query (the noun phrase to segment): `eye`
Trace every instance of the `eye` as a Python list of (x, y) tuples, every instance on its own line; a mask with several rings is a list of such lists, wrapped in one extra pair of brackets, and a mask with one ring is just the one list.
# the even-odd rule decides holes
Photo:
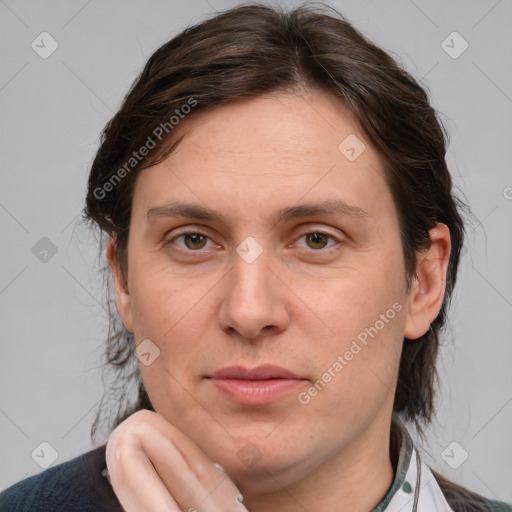
[[(209, 238), (205, 235), (199, 232), (193, 232), (191, 231), (182, 233), (171, 239), (168, 243), (175, 243), (180, 249), (194, 251), (201, 249), (204, 249)], [(176, 241), (181, 239), (184, 245), (177, 244)]]
[(334, 245), (339, 241), (332, 235), (328, 233), (320, 231), (314, 231), (303, 234), (299, 239), (305, 238), (308, 248), (318, 250), (324, 249), (332, 247), (332, 245), (328, 247), (326, 246), (330, 238), (335, 242)]

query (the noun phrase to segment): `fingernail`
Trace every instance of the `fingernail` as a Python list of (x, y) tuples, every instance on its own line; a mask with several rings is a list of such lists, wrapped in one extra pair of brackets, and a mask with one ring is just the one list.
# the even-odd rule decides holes
[(218, 463), (214, 463), (215, 470), (221, 473), (226, 474), (226, 472), (224, 468), (219, 464)]

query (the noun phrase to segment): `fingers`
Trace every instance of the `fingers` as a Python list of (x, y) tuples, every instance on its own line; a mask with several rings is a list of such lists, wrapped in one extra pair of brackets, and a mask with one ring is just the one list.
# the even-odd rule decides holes
[[(117, 465), (112, 456), (117, 449), (120, 453), (120, 462), (116, 462), (123, 468), (118, 473), (117, 483), (113, 481), (114, 489), (123, 506), (154, 511), (181, 510), (193, 512), (242, 512), (247, 510), (239, 501), (240, 493), (226, 473), (217, 465), (187, 436), (156, 413), (149, 411), (138, 411), (119, 426), (111, 435), (107, 449), (112, 465)], [(126, 508), (127, 512), (133, 509)]]
[(220, 473), (215, 467), (212, 461), (203, 457), (195, 459), (188, 456), (190, 463), (182, 456), (180, 440), (175, 439), (171, 440), (156, 429), (154, 435), (141, 437), (141, 446), (152, 462), (160, 478), (164, 483), (167, 489), (171, 490), (173, 498), (185, 510), (193, 509), (199, 512), (229, 512), (246, 511), (245, 507), (236, 499), (240, 494), (234, 484), (225, 473)]
[(138, 448), (138, 442), (134, 436), (131, 440), (128, 436), (122, 437), (118, 432), (116, 436), (109, 438), (106, 448), (106, 460), (112, 486), (117, 497), (125, 512), (154, 512), (158, 511), (167, 512), (183, 512), (173, 498), (164, 484), (160, 479), (151, 462), (144, 452)]

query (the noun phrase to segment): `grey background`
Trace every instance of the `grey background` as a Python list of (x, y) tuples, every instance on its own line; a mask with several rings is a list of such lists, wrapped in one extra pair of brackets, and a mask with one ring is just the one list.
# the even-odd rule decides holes
[[(0, 489), (43, 470), (30, 455), (45, 440), (57, 451), (56, 465), (93, 448), (88, 433), (103, 389), (99, 369), (106, 324), (101, 307), (102, 285), (97, 272), (96, 239), (77, 224), (83, 204), (87, 174), (102, 129), (118, 107), (132, 80), (153, 51), (187, 25), (237, 3), (223, 0), (155, 1), (65, 1), (33, 2), (0, 1), (0, 35), (2, 47), (0, 74), (1, 180), (0, 195), (1, 259), (0, 276), (1, 346), (0, 381)], [(330, 2), (369, 37), (396, 55), (412, 74), (427, 85), (451, 135), (448, 161), (458, 188), (465, 194), (476, 217), (468, 229), (468, 239), (440, 362), (441, 394), (439, 413), (428, 434), (427, 461), (449, 477), (486, 496), (512, 502), (512, 272), (510, 266), (512, 250), (512, 201), (511, 142), (512, 101), (511, 38), (512, 5), (511, 0), (447, 1), (393, 0), (370, 1), (336, 1)], [(30, 46), (43, 30), (49, 32), (60, 46), (49, 58), (43, 60)], [(470, 44), (467, 50), (454, 60), (440, 44), (455, 30)], [(440, 454), (455, 440), (470, 455), (457, 469), (452, 469)], [(43, 236), (51, 240), (58, 253), (37, 256), (31, 250)], [(450, 454), (452, 460), (462, 457), (458, 446)], [(460, 51), (461, 40), (445, 43)]]

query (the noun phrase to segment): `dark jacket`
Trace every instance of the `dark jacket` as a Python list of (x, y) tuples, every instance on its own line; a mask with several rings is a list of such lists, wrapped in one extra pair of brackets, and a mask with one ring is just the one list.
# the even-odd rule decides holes
[(0, 493), (0, 512), (124, 512), (113, 491), (109, 482), (101, 473), (106, 466), (105, 457), (105, 445), (81, 455), (67, 462), (62, 463), (21, 481)]

